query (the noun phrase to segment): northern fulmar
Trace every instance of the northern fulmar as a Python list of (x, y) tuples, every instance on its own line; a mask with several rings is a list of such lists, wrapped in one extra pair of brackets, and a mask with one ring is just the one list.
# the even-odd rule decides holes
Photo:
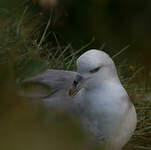
[(60, 108), (74, 113), (74, 111), (77, 113), (80, 119), (81, 125), (85, 132), (89, 135), (92, 140), (92, 145), (101, 146), (102, 144), (105, 150), (121, 150), (122, 148), (128, 141), (132, 135), (136, 127), (137, 119), (135, 108), (130, 100), (128, 95), (121, 83), (118, 76), (115, 65), (113, 61), (109, 55), (104, 52), (100, 50), (93, 49), (89, 50), (80, 56), (77, 60), (77, 72), (60, 70), (48, 70), (34, 77), (24, 80), (24, 83), (34, 82), (38, 82), (49, 86), (52, 90), (51, 94), (47, 94), (44, 87), (39, 89), (38, 93), (31, 95), (31, 97), (41, 96), (41, 98), (46, 108)]

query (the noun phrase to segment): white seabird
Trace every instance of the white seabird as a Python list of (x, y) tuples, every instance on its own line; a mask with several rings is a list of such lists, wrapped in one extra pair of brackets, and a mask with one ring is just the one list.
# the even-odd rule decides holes
[[(98, 50), (90, 50), (80, 56), (77, 61), (77, 73), (75, 72), (59, 70), (49, 70), (35, 77), (28, 79), (24, 81), (25, 84), (31, 82), (37, 82), (45, 84), (51, 87), (53, 91), (50, 95), (44, 92), (40, 95), (46, 107), (53, 107), (65, 109), (74, 112), (76, 105), (76, 110), (79, 115), (80, 121), (81, 119), (81, 124), (85, 132), (89, 135), (92, 142), (92, 146), (99, 146), (104, 147), (105, 150), (121, 150), (122, 148), (128, 141), (132, 135), (136, 127), (137, 120), (135, 108), (130, 100), (128, 95), (121, 83), (118, 76), (115, 65), (112, 59), (105, 52)], [(38, 94), (44, 90), (39, 89)], [(73, 87), (69, 90), (71, 86)]]

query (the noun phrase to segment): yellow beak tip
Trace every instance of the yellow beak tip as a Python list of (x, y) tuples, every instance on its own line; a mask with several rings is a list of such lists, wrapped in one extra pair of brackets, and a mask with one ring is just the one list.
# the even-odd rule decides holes
[(73, 96), (73, 89), (71, 87), (69, 90), (69, 96)]

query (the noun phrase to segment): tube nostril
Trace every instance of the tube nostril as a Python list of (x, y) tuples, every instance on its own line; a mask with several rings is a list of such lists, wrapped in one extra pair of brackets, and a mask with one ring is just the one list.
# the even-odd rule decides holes
[(74, 80), (73, 84), (75, 87), (78, 83), (78, 81)]

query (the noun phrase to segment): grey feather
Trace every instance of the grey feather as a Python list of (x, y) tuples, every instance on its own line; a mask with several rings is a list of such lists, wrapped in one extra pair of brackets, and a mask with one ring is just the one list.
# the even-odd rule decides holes
[[(31, 91), (32, 94), (27, 94), (23, 88), (22, 91), (22, 95), (34, 99), (42, 99), (44, 106), (48, 108), (62, 109), (66, 109), (66, 111), (70, 111), (74, 109), (74, 107), (75, 107), (73, 103), (74, 103), (71, 99), (73, 98), (71, 97), (70, 97), (68, 93), (69, 89), (72, 85), (74, 79), (77, 73), (76, 72), (60, 70), (55, 70), (51, 69), (53, 70), (47, 70), (44, 72), (33, 77), (26, 79), (22, 82), (22, 87), (28, 84), (29, 84), (29, 86), (34, 83), (36, 87), (34, 87), (34, 91), (35, 92)], [(47, 89), (50, 88), (51, 90), (51, 91)]]

